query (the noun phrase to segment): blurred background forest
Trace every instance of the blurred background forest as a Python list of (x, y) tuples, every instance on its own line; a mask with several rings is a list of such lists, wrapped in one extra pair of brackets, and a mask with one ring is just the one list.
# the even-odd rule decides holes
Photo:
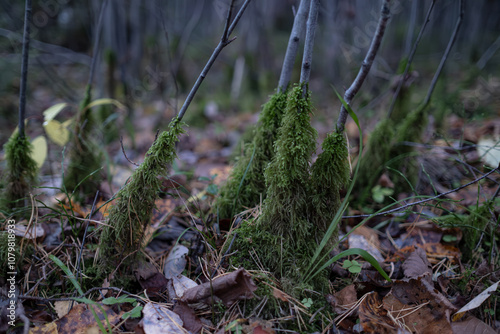
[[(156, 120), (165, 125), (182, 103), (220, 37), (228, 4), (228, 0), (110, 0), (105, 8), (93, 97), (113, 97), (127, 105), (129, 117), (144, 115), (137, 110), (157, 115)], [(212, 107), (221, 116), (241, 111), (255, 114), (276, 87), (289, 35), (298, 1), (288, 0), (275, 1), (253, 0), (234, 34), (238, 39), (220, 55), (187, 114), (186, 122), (191, 125), (203, 125), (207, 117), (206, 106)], [(28, 83), (27, 115), (30, 121), (41, 124), (43, 120), (41, 112), (57, 102), (78, 102), (82, 99), (92, 59), (96, 28), (102, 4), (102, 0), (41, 0), (33, 2), (32, 37)], [(493, 116), (498, 110), (498, 102), (500, 57), (495, 53), (500, 46), (500, 0), (483, 0), (467, 2), (463, 25), (439, 83), (434, 100), (446, 114), (452, 112), (467, 118)], [(337, 119), (338, 105), (331, 84), (341, 92), (350, 84), (357, 72), (368, 47), (379, 16), (380, 1), (327, 0), (321, 3), (311, 81), (311, 89), (318, 116), (331, 125)], [(399, 62), (408, 55), (423, 21), (431, 0), (398, 0), (392, 3), (392, 17), (381, 48), (366, 83), (355, 101), (355, 107), (364, 121), (369, 117), (376, 120), (387, 106), (402, 69)], [(24, 0), (2, 0), (0, 7), (0, 106), (0, 143), (4, 143), (16, 126), (21, 56)], [(420, 101), (441, 58), (458, 15), (455, 0), (442, 0), (437, 2), (415, 57), (410, 78), (416, 101)], [(294, 81), (298, 80), (299, 64), (297, 60)]]

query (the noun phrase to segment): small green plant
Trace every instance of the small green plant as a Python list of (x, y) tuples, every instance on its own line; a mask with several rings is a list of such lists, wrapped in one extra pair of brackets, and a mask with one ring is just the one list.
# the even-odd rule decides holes
[[(76, 301), (95, 306), (100, 308), (102, 313), (104, 316), (107, 324), (108, 330), (106, 330), (103, 324), (95, 311), (92, 307), (89, 308), (91, 311), (95, 320), (99, 327), (102, 333), (112, 333), (112, 329), (107, 314), (101, 305), (85, 297), (79, 298), (72, 298)], [(84, 293), (76, 278), (72, 272), (68, 268), (65, 264), (56, 257), (50, 253), (49, 257), (58, 267), (62, 269), (81, 297)]]
[[(161, 181), (159, 177), (166, 175), (167, 169), (176, 157), (175, 145), (179, 137), (184, 131), (180, 122), (174, 117), (169, 126), (169, 130), (160, 134), (147, 153), (144, 161), (134, 172), (127, 182), (115, 196), (116, 203), (112, 207), (108, 216), (110, 225), (106, 225), (103, 229), (100, 237), (101, 245), (99, 252), (99, 256), (104, 266), (116, 266), (125, 258), (125, 268), (132, 269), (128, 264), (136, 263), (143, 246), (142, 240), (146, 228), (150, 221), (157, 196), (161, 189)], [(131, 255), (137, 252), (133, 257)]]
[(393, 189), (382, 187), (380, 185), (376, 185), (376, 186), (372, 188), (372, 197), (375, 203), (383, 203), (386, 197), (389, 196), (393, 195), (394, 191)]
[(351, 273), (355, 274), (360, 273), (362, 268), (360, 263), (355, 260), (345, 260), (342, 266), (342, 268), (346, 269)]
[(304, 298), (301, 302), (306, 308), (310, 308), (313, 304), (313, 300), (310, 298)]

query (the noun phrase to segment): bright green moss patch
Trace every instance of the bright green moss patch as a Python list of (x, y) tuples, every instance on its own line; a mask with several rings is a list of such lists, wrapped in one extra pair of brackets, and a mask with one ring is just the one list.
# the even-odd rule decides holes
[(100, 257), (105, 263), (116, 265), (123, 259), (135, 252), (139, 253), (142, 248), (142, 243), (146, 226), (150, 221), (152, 213), (161, 185), (160, 176), (165, 176), (168, 168), (176, 157), (175, 145), (180, 135), (185, 132), (182, 127), (182, 123), (175, 118), (169, 125), (169, 130), (162, 132), (147, 153), (144, 162), (136, 169), (126, 185), (116, 194), (116, 202), (111, 209), (108, 220), (109, 226), (105, 226), (101, 235), (101, 242)]
[(1, 204), (1, 209), (10, 210), (25, 207), (25, 199), (29, 198), (29, 193), (36, 182), (38, 168), (36, 162), (32, 159), (31, 154), (33, 148), (27, 137), (22, 135), (18, 131), (11, 136), (9, 140), (5, 145), (5, 159), (7, 163), (7, 167), (3, 175), (3, 180), (4, 186)]
[(275, 93), (264, 106), (260, 118), (259, 124), (253, 131), (252, 141), (245, 145), (243, 156), (239, 157), (226, 184), (221, 187), (220, 194), (215, 206), (220, 217), (229, 218), (247, 208), (253, 207), (260, 203), (261, 199), (265, 198), (267, 194), (265, 182), (263, 175), (265, 169), (275, 154), (273, 145), (277, 137), (279, 125), (280, 126), (286, 102), (286, 93)]
[[(335, 131), (328, 134), (322, 145), (323, 151), (318, 157), (312, 168), (312, 173), (311, 182), (313, 195), (312, 200), (313, 211), (312, 218), (315, 225), (320, 231), (325, 232), (332, 221), (341, 204), (340, 191), (345, 188), (350, 180), (350, 168), (348, 158), (348, 153), (347, 142), (344, 133), (339, 133)], [(337, 233), (333, 233), (336, 239)]]

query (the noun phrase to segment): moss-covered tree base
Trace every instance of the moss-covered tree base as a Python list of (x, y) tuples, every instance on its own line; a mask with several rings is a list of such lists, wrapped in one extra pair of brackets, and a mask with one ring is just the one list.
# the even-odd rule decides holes
[(18, 130), (9, 140), (5, 145), (5, 158), (7, 163), (7, 167), (2, 176), (4, 187), (1, 198), (0, 207), (2, 210), (9, 211), (16, 208), (26, 207), (25, 200), (29, 199), (29, 193), (36, 182), (38, 166), (31, 156), (32, 148), (31, 144), (26, 136), (21, 136)]
[(183, 133), (182, 124), (176, 118), (170, 122), (169, 130), (162, 132), (146, 154), (144, 162), (137, 168), (129, 179), (127, 184), (116, 194), (116, 202), (110, 210), (108, 221), (109, 226), (105, 226), (101, 234), (99, 255), (105, 271), (108, 267), (115, 268), (121, 264), (126, 268), (139, 257), (142, 249), (145, 230), (150, 221), (155, 203), (161, 188), (160, 176), (165, 176), (168, 168), (176, 157), (175, 145), (179, 136)]
[(252, 140), (244, 148), (244, 154), (237, 161), (226, 184), (220, 188), (220, 195), (215, 205), (218, 211), (219, 216), (225, 218), (230, 218), (234, 215), (248, 208), (256, 206), (260, 201), (266, 197), (266, 188), (263, 176), (264, 171), (274, 155), (274, 148), (273, 146), (277, 136), (286, 102), (286, 93), (282, 92), (272, 95), (270, 99), (263, 107), (259, 122), (253, 133)]

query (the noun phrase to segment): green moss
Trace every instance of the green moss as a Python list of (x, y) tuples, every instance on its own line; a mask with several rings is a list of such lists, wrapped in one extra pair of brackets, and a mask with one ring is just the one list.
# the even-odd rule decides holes
[(264, 106), (260, 118), (258, 126), (254, 129), (252, 141), (245, 145), (244, 151), (244, 155), (237, 160), (229, 178), (225, 185), (221, 186), (220, 195), (215, 205), (218, 209), (219, 216), (227, 218), (248, 208), (256, 206), (263, 199), (267, 196), (265, 181), (262, 174), (274, 155), (274, 149), (273, 145), (276, 140), (286, 102), (286, 93), (275, 93)]
[(86, 196), (93, 195), (96, 191), (101, 180), (100, 173), (96, 171), (102, 167), (102, 151), (92, 137), (95, 122), (91, 114), (91, 109), (87, 108), (91, 101), (91, 87), (87, 86), (85, 97), (81, 103), (74, 129), (74, 133), (69, 154), (69, 161), (67, 170), (64, 176), (64, 185), (69, 193), (75, 193), (78, 200), (84, 200)]
[(116, 194), (116, 201), (110, 211), (109, 218), (109, 226), (104, 227), (101, 236), (100, 256), (105, 263), (116, 265), (124, 258), (142, 249), (142, 242), (145, 230), (151, 218), (153, 209), (161, 186), (160, 176), (166, 175), (168, 168), (176, 157), (175, 145), (180, 134), (184, 133), (181, 122), (175, 118), (170, 123), (169, 130), (162, 132), (147, 153), (144, 162), (137, 168), (129, 179), (127, 184)]
[(317, 131), (310, 125), (310, 116), (312, 109), (309, 93), (306, 97), (302, 97), (302, 86), (298, 85), (291, 90), (288, 96), (285, 113), (275, 146), (276, 154), (264, 173), (267, 187), (267, 197), (264, 203), (263, 213), (259, 220), (263, 224), (269, 226), (272, 233), (282, 236), (293, 245), (310, 236), (311, 232), (307, 223), (308, 219), (308, 209), (310, 174), (310, 167), (311, 157), (315, 150), (316, 145)]
[[(467, 259), (473, 259), (479, 248), (483, 248), (481, 245), (477, 246), (481, 239), (483, 243), (491, 241), (491, 234), (494, 233), (492, 229), (488, 228), (488, 224), (492, 218), (491, 213), (493, 210), (493, 201), (489, 201), (484, 203), (471, 211), (469, 216), (465, 221), (465, 227), (463, 235), (464, 244), (463, 245), (463, 256)], [(485, 234), (483, 240), (481, 238), (481, 234)]]
[[(313, 211), (312, 216), (314, 224), (319, 230), (325, 232), (332, 221), (341, 204), (340, 192), (348, 183), (350, 179), (350, 168), (348, 158), (348, 153), (347, 142), (344, 133), (339, 133), (335, 131), (328, 134), (322, 145), (323, 151), (318, 157), (312, 168), (311, 180), (313, 195), (312, 199)], [(336, 238), (337, 233), (333, 234)]]
[(36, 162), (31, 158), (32, 146), (27, 137), (22, 135), (18, 131), (12, 135), (4, 147), (5, 151), (5, 159), (7, 163), (7, 167), (3, 174), (3, 181), (4, 185), (3, 194), (0, 207), (8, 211), (17, 208), (25, 207), (25, 199), (29, 198), (29, 193), (36, 182), (38, 168)]
[(371, 197), (371, 189), (373, 188), (385, 169), (386, 164), (390, 158), (390, 152), (394, 134), (394, 123), (389, 119), (385, 119), (379, 122), (369, 137), (365, 152), (362, 158), (358, 160), (359, 168), (356, 181), (356, 188), (361, 190), (358, 194), (358, 203), (363, 203)]

